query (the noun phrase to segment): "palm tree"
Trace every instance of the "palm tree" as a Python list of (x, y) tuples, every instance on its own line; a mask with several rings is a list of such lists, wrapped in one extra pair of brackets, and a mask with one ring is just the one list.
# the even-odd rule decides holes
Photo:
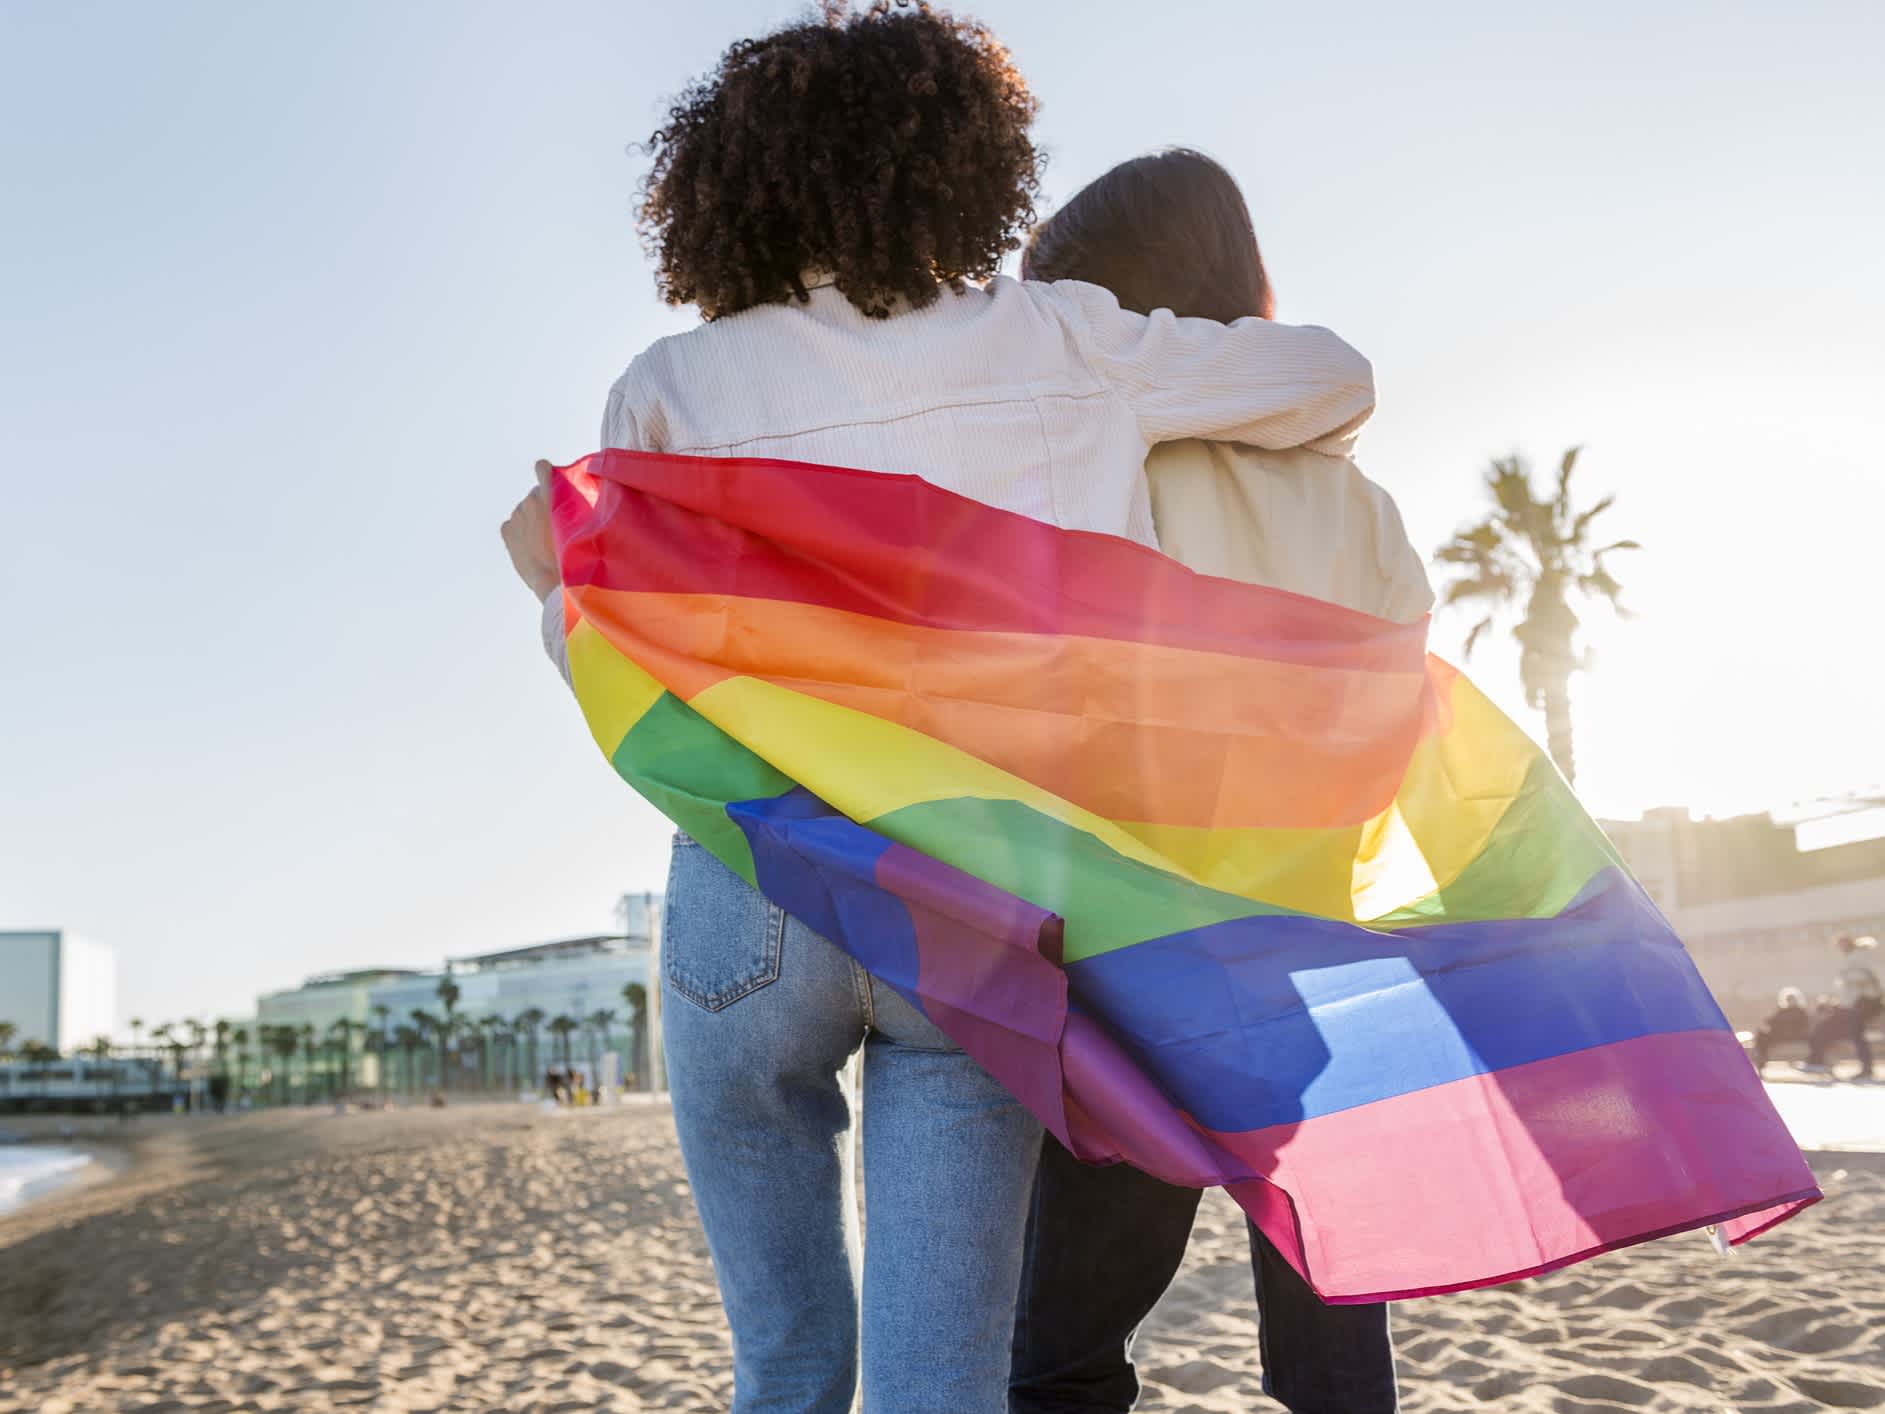
[(475, 1051), (478, 1057), (476, 1074), (482, 1081), (484, 1041), (481, 1018), (467, 1015), (455, 1018), (456, 1031), (452, 1048), (454, 1067), (458, 1072), (460, 1081), (464, 1082), (465, 1061), (468, 1054)]
[(1548, 750), (1569, 784), (1576, 781), (1570, 702), (1571, 675), (1589, 667), (1588, 655), (1576, 652), (1575, 639), (1580, 623), (1573, 601), (1601, 600), (1620, 616), (1628, 616), (1620, 602), (1621, 587), (1604, 562), (1612, 552), (1640, 549), (1638, 542), (1625, 539), (1594, 547), (1591, 525), (1616, 499), (1607, 495), (1582, 511), (1574, 509), (1569, 486), (1580, 448), (1572, 447), (1562, 457), (1554, 495), (1541, 500), (1532, 489), (1529, 467), (1519, 455), (1494, 460), (1485, 480), (1495, 508), (1483, 520), (1459, 532), (1435, 554), (1436, 562), (1454, 569), (1441, 597), (1442, 606), (1471, 603), (1486, 611), (1466, 637), (1463, 656), (1500, 620), (1518, 616), (1511, 632), (1520, 645), (1520, 678), (1528, 706), (1545, 713)]
[(338, 1093), (343, 1096), (350, 1089), (354, 1035), (365, 1030), (364, 1024), (342, 1016), (328, 1026), (328, 1036), (340, 1056)]
[(500, 1015), (494, 1015), (484, 1018), (482, 1025), (492, 1048), (492, 1073), (489, 1080), (505, 1091), (514, 1088), (515, 1072), (515, 1038), (509, 1021)]
[(0, 1061), (10, 1060), (13, 1055), (13, 1045), (17, 1032), (17, 1023), (0, 1021)]
[(414, 1027), (422, 1038), (434, 1040), (438, 1046), (439, 1068), (441, 1083), (444, 1070), (444, 1034), (442, 1021), (426, 1010), (414, 1007), (409, 1013)]
[(601, 1079), (600, 1051), (607, 1049), (610, 1029), (617, 1015), (615, 1011), (608, 1009), (599, 1009), (587, 1016), (587, 1023), (591, 1030), (590, 1052), (592, 1085), (599, 1090)]
[(298, 1048), (299, 1040), (294, 1028), (285, 1024), (263, 1027), (263, 1043), (274, 1052), (279, 1062), (279, 1068), (276, 1076), (277, 1082), (278, 1102), (285, 1105), (288, 1100), (289, 1074), (292, 1060)]
[(377, 1040), (376, 1053), (378, 1057), (377, 1069), (380, 1095), (383, 1101), (386, 1093), (388, 1064), (387, 1055), (390, 1049), (390, 1039), (388, 1029), (388, 1022), (391, 1015), (391, 1007), (384, 1004), (375, 1004), (372, 1009), (377, 1025)]
[(312, 1104), (315, 1066), (315, 1045), (316, 1029), (312, 1023), (304, 1023), (294, 1031), (298, 1036), (301, 1044), (303, 1067), (303, 1104)]
[(559, 1014), (548, 1022), (547, 1029), (560, 1040), (563, 1066), (567, 1069), (572, 1065), (570, 1050), (570, 1034), (579, 1028), (581, 1023), (571, 1016)]
[(187, 1019), (173, 1025), (172, 1033), (180, 1044), (172, 1047), (173, 1058), (179, 1082), (183, 1083), (186, 1069), (190, 1078), (183, 1086), (187, 1106), (192, 1106), (194, 1098), (194, 1080), (197, 1067), (197, 1054), (203, 1035), (202, 1029), (196, 1021)]
[(364, 1032), (362, 1042), (363, 1054), (375, 1057), (375, 1079), (376, 1101), (384, 1102), (390, 1045), (383, 1031), (372, 1027), (365, 1027), (363, 1022)]
[(229, 1039), (235, 1050), (236, 1056), (236, 1081), (234, 1095), (238, 1103), (246, 1092), (246, 1072), (248, 1060), (248, 1047), (251, 1037), (248, 1029), (237, 1025), (229, 1032)]
[(440, 980), (436, 989), (444, 1014), (440, 1037), (440, 1052), (441, 1060), (440, 1089), (448, 1089), (450, 1078), (445, 1068), (446, 1049), (456, 1030), (455, 1008), (461, 993), (449, 971)]
[(533, 1088), (539, 1075), (538, 1056), (538, 1029), (547, 1018), (540, 1008), (532, 1007), (520, 1013), (514, 1018), (513, 1026), (528, 1037), (528, 1058), (526, 1070)]
[[(111, 1059), (113, 1047), (109, 1037), (100, 1035), (85, 1048), (85, 1053), (103, 1067), (108, 1067)], [(106, 1076), (111, 1082), (115, 1091), (115, 1074), (107, 1070)]]
[(184, 1069), (183, 1059), (188, 1047), (187, 1042), (175, 1034), (172, 1023), (166, 1023), (154, 1029), (152, 1035), (154, 1043), (170, 1054), (173, 1077), (180, 1088), (182, 1084)]
[(19, 1048), (19, 1058), (29, 1066), (38, 1068), (42, 1095), (49, 1093), (50, 1080), (44, 1068), (60, 1059), (60, 1053), (56, 1048), (35, 1039), (28, 1039)]
[(641, 982), (630, 982), (623, 987), (622, 995), (629, 1008), (634, 1076), (634, 1089), (645, 1088), (648, 1071), (645, 1050), (648, 995), (646, 987)]
[(158, 1073), (158, 1066), (148, 1055), (144, 1054), (141, 1039), (141, 1033), (145, 1026), (144, 1020), (138, 1017), (129, 1018), (129, 1027), (133, 1036), (131, 1055), (145, 1075), (146, 1079), (145, 1093), (147, 1098), (154, 1092)]
[(218, 1109), (225, 1109), (229, 1102), (228, 1071), (228, 1060), (232, 1023), (225, 1019), (219, 1019), (213, 1025), (213, 1059), (219, 1094)]
[(502, 1019), (494, 1014), (478, 1017), (475, 1024), (475, 1032), (479, 1053), (479, 1081), (481, 1089), (488, 1090), (496, 1080), (496, 1059), (501, 1037)]
[[(424, 1034), (416, 1026), (400, 1025), (394, 1031), (393, 1040), (404, 1056), (405, 1083), (408, 1093), (414, 1093), (417, 1088), (414, 1082), (416, 1063), (416, 1054), (424, 1044)], [(424, 1014), (415, 1012), (415, 1016)]]

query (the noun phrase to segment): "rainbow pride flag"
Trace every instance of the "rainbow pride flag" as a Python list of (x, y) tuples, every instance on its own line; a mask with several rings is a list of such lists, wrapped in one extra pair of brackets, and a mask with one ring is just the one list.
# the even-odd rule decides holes
[(736, 872), (919, 1006), (1086, 1161), (1125, 1161), (1174, 1184), (1224, 1185), (1325, 1300), (1362, 1301), (1444, 1292), (1541, 1272), (1617, 1247), (1708, 1224), (1739, 1242), (1818, 1198), (1814, 1180), (1681, 944), (1541, 751), (1454, 669), (1426, 654), (1426, 624), (1402, 626), (1283, 592), (1209, 578), (1123, 539), (1057, 529), (903, 476), (765, 460), (721, 460), (607, 451), (557, 471), (552, 493), (573, 684), (593, 734), (621, 776)]

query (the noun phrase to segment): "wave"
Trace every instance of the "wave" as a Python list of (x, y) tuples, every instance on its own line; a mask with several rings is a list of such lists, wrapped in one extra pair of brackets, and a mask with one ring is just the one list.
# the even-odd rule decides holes
[(0, 1215), (15, 1210), (30, 1199), (41, 1195), (67, 1181), (90, 1161), (87, 1155), (77, 1150), (37, 1145), (0, 1148)]

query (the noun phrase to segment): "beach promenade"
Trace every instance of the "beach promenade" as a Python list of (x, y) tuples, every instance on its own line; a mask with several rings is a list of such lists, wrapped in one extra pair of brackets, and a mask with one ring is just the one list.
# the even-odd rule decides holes
[[(664, 1106), (544, 1113), (523, 1104), (383, 1112), (279, 1112), (227, 1119), (150, 1119), (108, 1139), (132, 1160), (123, 1172), (0, 1218), (0, 1414), (81, 1414), (109, 1410), (637, 1411), (725, 1409), (730, 1392), (725, 1329)], [(1585, 1414), (1629, 1410), (1792, 1414), (1885, 1405), (1885, 1155), (1816, 1160), (1826, 1202), (1724, 1260), (1697, 1234), (1606, 1257), (1552, 1277), (1398, 1306), (1396, 1324), (1409, 1410)], [(1197, 1414), (1263, 1409), (1241, 1215), (1220, 1193), (1206, 1198), (1188, 1263), (1140, 1344), (1145, 1410)], [(1885, 1111), (1885, 1091), (1790, 1085), (1782, 1107)]]

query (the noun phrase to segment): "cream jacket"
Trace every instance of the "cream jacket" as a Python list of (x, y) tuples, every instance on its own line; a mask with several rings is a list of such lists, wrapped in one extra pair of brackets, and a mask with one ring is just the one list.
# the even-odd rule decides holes
[(1188, 440), (1161, 445), (1152, 451), (1145, 466), (1160, 549), (1191, 568), (1207, 574), (1276, 587), (1400, 622), (1414, 622), (1430, 611), (1434, 601), (1421, 556), (1411, 544), (1394, 500), (1345, 457), (1306, 449), (1264, 450), (1232, 444)]

